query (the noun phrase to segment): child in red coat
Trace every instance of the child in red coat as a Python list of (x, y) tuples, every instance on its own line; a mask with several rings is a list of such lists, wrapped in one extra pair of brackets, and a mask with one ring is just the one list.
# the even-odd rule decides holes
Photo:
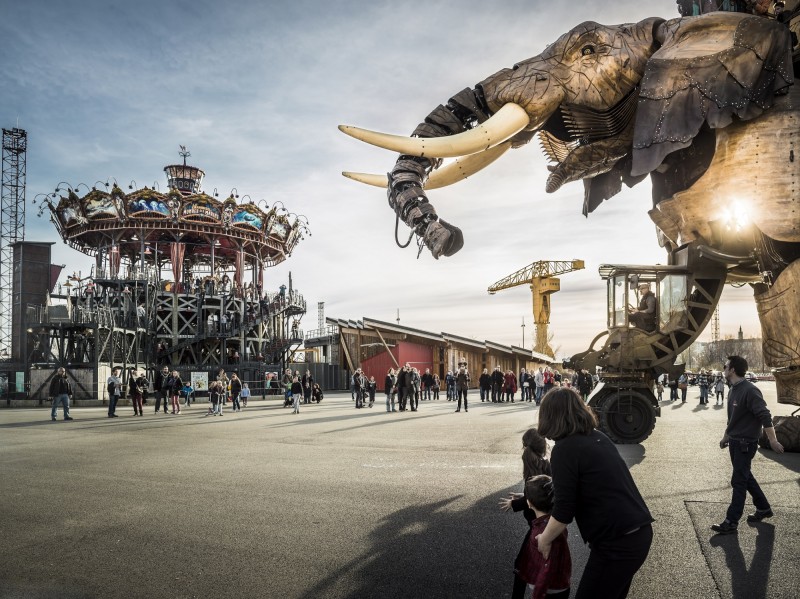
[(534, 512), (536, 517), (531, 524), (528, 543), (517, 563), (517, 576), (533, 587), (532, 599), (567, 599), (570, 593), (571, 557), (567, 541), (567, 533), (566, 529), (553, 543), (550, 554), (546, 560), (538, 548), (535, 538), (543, 532), (549, 520), (554, 501), (553, 483), (551, 477), (546, 475), (538, 475), (527, 479), (525, 486), (525, 498), (529, 506)]

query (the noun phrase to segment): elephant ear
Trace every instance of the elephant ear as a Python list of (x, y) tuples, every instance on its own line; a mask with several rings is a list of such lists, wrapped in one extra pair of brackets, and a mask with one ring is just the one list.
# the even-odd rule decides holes
[(712, 129), (726, 127), (735, 116), (743, 120), (756, 118), (772, 105), (776, 94), (784, 93), (793, 82), (790, 33), (787, 27), (768, 18), (729, 12), (715, 12), (704, 15), (671, 20), (662, 25), (656, 37), (663, 44), (648, 61), (641, 84), (634, 134), (632, 176), (645, 174), (657, 169), (667, 155), (690, 145), (705, 121)]

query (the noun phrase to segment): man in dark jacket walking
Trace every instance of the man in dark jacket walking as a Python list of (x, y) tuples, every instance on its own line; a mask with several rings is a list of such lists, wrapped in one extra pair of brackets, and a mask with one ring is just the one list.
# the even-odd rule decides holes
[(499, 366), (496, 366), (491, 376), (492, 388), (492, 402), (495, 403), (502, 402), (502, 392), (504, 381), (504, 376)]
[(405, 411), (409, 396), (413, 395), (413, 384), (411, 378), (411, 368), (409, 364), (407, 364), (397, 372), (397, 385), (399, 396), (400, 411)]
[(434, 378), (430, 371), (430, 369), (426, 369), (424, 374), (422, 375), (421, 380), (424, 392), (423, 400), (431, 400), (431, 390), (434, 384)]
[(362, 408), (364, 403), (364, 395), (366, 383), (362, 370), (360, 368), (355, 371), (353, 378), (353, 384), (354, 388), (356, 405), (354, 406), (358, 409)]
[(157, 372), (154, 379), (153, 389), (156, 396), (155, 411), (156, 415), (159, 411), (162, 400), (163, 402), (163, 410), (166, 415), (168, 412), (167, 406), (168, 402), (167, 398), (170, 391), (165, 386), (166, 380), (169, 376), (169, 366), (164, 366), (162, 370)]
[(64, 421), (70, 421), (74, 419), (69, 414), (69, 403), (72, 396), (72, 389), (64, 367), (60, 367), (52, 379), (49, 388), (49, 396), (52, 403), (51, 420), (57, 420), (57, 411), (59, 403), (63, 404)]
[(463, 397), (464, 411), (468, 412), (467, 395), (470, 381), (470, 377), (465, 366), (461, 365), (456, 375), (456, 385), (458, 400), (458, 406), (455, 412), (460, 412), (461, 410), (462, 397)]
[(751, 472), (751, 462), (757, 450), (762, 427), (774, 452), (783, 453), (783, 446), (778, 442), (770, 413), (759, 389), (744, 378), (748, 367), (747, 361), (739, 356), (729, 356), (725, 365), (723, 375), (731, 386), (729, 393), (727, 410), (728, 422), (724, 435), (719, 444), (721, 448), (728, 447), (733, 470), (731, 481), (732, 491), (732, 498), (724, 520), (719, 524), (712, 525), (711, 529), (720, 534), (737, 533), (738, 522), (743, 514), (747, 493), (751, 495), (756, 509), (754, 513), (747, 516), (747, 522), (759, 522), (774, 515), (768, 500)]

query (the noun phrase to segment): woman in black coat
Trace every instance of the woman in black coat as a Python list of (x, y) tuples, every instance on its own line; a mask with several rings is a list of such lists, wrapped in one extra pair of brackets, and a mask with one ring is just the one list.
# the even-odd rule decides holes
[(627, 596), (633, 577), (646, 560), (652, 541), (652, 517), (624, 461), (614, 445), (597, 427), (596, 416), (575, 391), (565, 387), (554, 387), (542, 400), (538, 416), (538, 430), (542, 435), (556, 441), (550, 457), (555, 495), (555, 501), (551, 517), (544, 532), (536, 537), (539, 550), (547, 559), (551, 544), (574, 518), (584, 541), (590, 545), (591, 550), (575, 599), (598, 598), (621, 599)]

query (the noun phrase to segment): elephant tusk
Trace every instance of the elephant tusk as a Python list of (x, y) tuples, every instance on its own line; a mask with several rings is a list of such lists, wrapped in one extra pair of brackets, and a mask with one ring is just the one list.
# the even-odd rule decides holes
[(354, 172), (345, 171), (341, 173), (345, 177), (358, 182), (377, 187), (386, 188), (388, 183), (388, 179), (386, 175)]
[[(445, 187), (465, 179), (481, 170), (499, 158), (512, 147), (512, 141), (507, 141), (487, 150), (457, 159), (452, 163), (434, 171), (424, 185), (424, 189), (429, 190)], [(368, 185), (384, 188), (387, 186), (388, 180), (386, 175), (348, 172), (342, 172), (343, 176)]]
[(432, 138), (420, 138), (400, 136), (375, 132), (352, 126), (339, 125), (339, 129), (348, 135), (370, 144), (402, 154), (432, 158), (442, 158), (466, 156), (487, 150), (502, 143), (518, 133), (530, 124), (530, 119), (523, 107), (513, 103), (506, 103), (491, 118), (474, 128), (459, 134)]

